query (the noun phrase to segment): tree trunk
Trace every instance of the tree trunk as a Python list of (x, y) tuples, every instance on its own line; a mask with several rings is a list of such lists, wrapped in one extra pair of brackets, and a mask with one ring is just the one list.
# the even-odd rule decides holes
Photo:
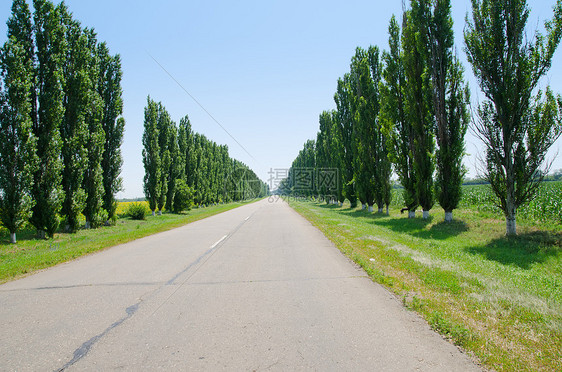
[(373, 212), (373, 206), (371, 205), (369, 205), (368, 210), (369, 212)]
[(453, 212), (451, 211), (445, 211), (445, 222), (449, 223), (453, 221)]
[(152, 216), (155, 216), (155, 210), (152, 211)]
[(362, 203), (362, 210), (365, 210), (366, 208), (366, 204), (364, 203)]
[(382, 215), (383, 211), (383, 207), (379, 207), (378, 209), (378, 213), (381, 213)]
[(158, 215), (161, 216), (162, 214), (162, 210), (161, 209), (158, 211)]
[(340, 202), (339, 205), (341, 207), (343, 207), (343, 202)]
[(86, 220), (85, 225), (85, 229), (90, 229), (91, 225), (90, 221), (88, 220)]
[[(512, 159), (513, 155), (511, 151), (506, 151), (507, 155), (505, 160), (506, 164), (506, 188), (505, 209), (504, 213), (506, 217), (506, 236), (513, 236), (517, 234), (516, 229), (516, 217), (515, 194), (515, 173), (514, 164)], [(512, 144), (511, 141), (506, 144), (509, 145), (508, 149), (510, 149)]]
[(511, 216), (506, 216), (506, 235), (510, 236), (514, 236), (517, 235), (516, 228), (516, 217), (514, 212)]
[(427, 210), (423, 210), (422, 215), (423, 215), (423, 219), (428, 219), (429, 217), (429, 211)]
[(410, 210), (408, 213), (408, 218), (413, 219), (411, 218), (415, 218), (415, 212), (417, 211), (413, 210)]
[(506, 208), (505, 212), (506, 222), (506, 236), (512, 236), (517, 235), (516, 228), (516, 211), (514, 193), (514, 185), (511, 185), (511, 188), (508, 184), (506, 198)]
[(10, 242), (13, 244), (17, 243), (16, 237), (16, 233), (14, 232), (12, 233), (10, 233)]
[(389, 205), (386, 205), (386, 215), (389, 216)]

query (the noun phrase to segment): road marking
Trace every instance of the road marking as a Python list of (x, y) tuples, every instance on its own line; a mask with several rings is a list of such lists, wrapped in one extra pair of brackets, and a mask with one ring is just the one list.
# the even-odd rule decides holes
[(210, 248), (212, 249), (216, 247), (219, 244), (225, 239), (226, 239), (228, 235), (223, 236), (220, 240), (219, 240), (213, 244)]
[(245, 222), (246, 221), (251, 217), (249, 216), (245, 218)]

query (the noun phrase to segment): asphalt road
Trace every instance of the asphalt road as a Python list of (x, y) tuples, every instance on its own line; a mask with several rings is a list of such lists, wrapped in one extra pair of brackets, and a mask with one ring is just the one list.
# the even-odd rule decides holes
[(0, 286), (0, 371), (131, 370), (259, 371), (264, 370), (373, 371), (468, 371), (479, 370), (466, 355), (432, 331), (416, 314), (404, 309), (396, 297), (369, 279), (364, 272), (349, 261), (316, 229), (283, 202), (270, 203), (264, 200), (169, 231), (128, 243)]

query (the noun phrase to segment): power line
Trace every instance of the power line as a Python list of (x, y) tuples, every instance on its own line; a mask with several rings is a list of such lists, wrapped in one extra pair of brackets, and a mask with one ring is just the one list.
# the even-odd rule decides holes
[(222, 128), (224, 132), (228, 134), (246, 153), (252, 160), (257, 161), (246, 149), (220, 122), (198, 101), (195, 97), (188, 92), (176, 78), (165, 69), (163, 65), (159, 63), (159, 61), (154, 58), (147, 50), (146, 52), (150, 57), (169, 77), (189, 96), (208, 116), (217, 124)]

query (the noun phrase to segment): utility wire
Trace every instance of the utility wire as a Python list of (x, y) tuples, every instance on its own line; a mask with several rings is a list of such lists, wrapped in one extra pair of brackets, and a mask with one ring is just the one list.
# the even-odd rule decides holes
[(224, 132), (228, 134), (246, 153), (251, 158), (255, 161), (257, 161), (246, 149), (220, 122), (198, 101), (195, 97), (188, 92), (176, 78), (167, 71), (163, 65), (159, 63), (159, 61), (154, 58), (147, 50), (146, 52), (155, 63), (175, 82), (194, 102), (217, 124), (222, 128)]

